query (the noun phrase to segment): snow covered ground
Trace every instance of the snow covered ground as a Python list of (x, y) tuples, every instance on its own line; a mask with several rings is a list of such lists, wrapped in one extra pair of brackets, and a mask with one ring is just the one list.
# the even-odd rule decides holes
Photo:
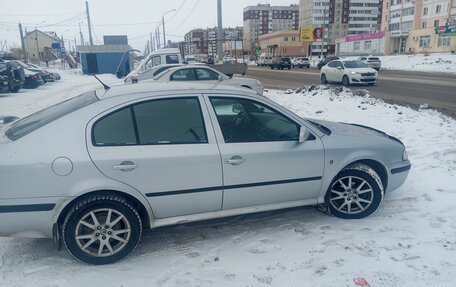
[(427, 56), (423, 54), (402, 55), (388, 56), (383, 56), (379, 57), (382, 62), (382, 69), (403, 70), (415, 71), (430, 72), (435, 72), (456, 73), (456, 54), (445, 53), (437, 54), (431, 54)]
[[(373, 286), (456, 286), (456, 152), (456, 121), (432, 110), (422, 109), (418, 111), (405, 107), (388, 104), (348, 89), (330, 89), (320, 86), (310, 91), (267, 91), (265, 95), (304, 117), (363, 124), (382, 130), (401, 139), (407, 147), (412, 166), (409, 177), (402, 187), (386, 196), (378, 211), (367, 219), (349, 221), (330, 217), (310, 207), (238, 217), (210, 222), (164, 228), (146, 232), (138, 248), (127, 258), (118, 263), (106, 266), (89, 266), (75, 261), (66, 251), (56, 252), (52, 240), (34, 239), (0, 238), (0, 286), (100, 286), (189, 286), (246, 286), (250, 287), (271, 286), (285, 287), (304, 286), (355, 286), (354, 279), (360, 277), (365, 279)], [(0, 115), (24, 115), (97, 86), (97, 82), (91, 77), (62, 72), (62, 81), (45, 85), (37, 90), (23, 90), (18, 94), (0, 95)], [(102, 78), (111, 83), (119, 81), (113, 77), (106, 75)]]

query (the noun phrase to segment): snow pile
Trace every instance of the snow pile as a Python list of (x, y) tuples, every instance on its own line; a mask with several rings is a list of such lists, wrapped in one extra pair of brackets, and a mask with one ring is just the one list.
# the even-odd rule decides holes
[(456, 54), (446, 53), (438, 54), (432, 54), (428, 55), (422, 54), (402, 55), (388, 56), (383, 56), (379, 57), (382, 63), (382, 69), (403, 70), (417, 71), (430, 72), (437, 72), (456, 73)]
[[(57, 252), (51, 240), (0, 238), (0, 286), (99, 286), (101, 281), (107, 286), (177, 286), (223, 287), (228, 286), (320, 286), (355, 286), (354, 278), (364, 278), (373, 286), (455, 286), (456, 255), (456, 121), (424, 106), (418, 111), (405, 107), (388, 104), (370, 97), (366, 91), (312, 85), (296, 90), (264, 92), (266, 96), (304, 117), (362, 124), (382, 130), (401, 139), (407, 147), (412, 166), (409, 177), (401, 188), (385, 195), (384, 201), (377, 212), (366, 219), (348, 221), (327, 216), (310, 207), (231, 218), (227, 220), (164, 228), (145, 233), (139, 247), (125, 260), (109, 266), (90, 266), (77, 262), (65, 251)], [(0, 97), (0, 115), (9, 114), (25, 115), (42, 106), (51, 104), (97, 86), (91, 78), (79, 75), (67, 75), (67, 80), (35, 90)]]

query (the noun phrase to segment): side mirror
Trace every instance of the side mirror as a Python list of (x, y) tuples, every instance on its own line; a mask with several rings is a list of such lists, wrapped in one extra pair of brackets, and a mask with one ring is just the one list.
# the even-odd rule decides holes
[(218, 81), (223, 81), (223, 78), (220, 74), (218, 77)]
[(342, 70), (344, 68), (340, 66), (337, 66), (338, 71), (339, 70)]
[(299, 138), (299, 143), (301, 143), (305, 142), (308, 138), (310, 134), (309, 130), (305, 127), (301, 127), (300, 129)]

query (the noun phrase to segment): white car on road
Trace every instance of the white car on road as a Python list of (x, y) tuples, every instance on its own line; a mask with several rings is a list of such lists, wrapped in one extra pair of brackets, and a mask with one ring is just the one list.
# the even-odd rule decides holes
[(320, 72), (320, 76), (321, 82), (325, 84), (329, 82), (336, 82), (341, 83), (345, 86), (352, 84), (363, 84), (374, 85), (378, 80), (378, 72), (374, 69), (371, 68), (363, 62), (354, 60), (349, 60), (343, 61), (339, 60), (335, 60), (330, 62), (326, 65), (321, 68)]

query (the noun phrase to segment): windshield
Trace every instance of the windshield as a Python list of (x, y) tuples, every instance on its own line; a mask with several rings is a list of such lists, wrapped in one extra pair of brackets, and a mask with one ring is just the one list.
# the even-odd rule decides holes
[(157, 80), (164, 76), (166, 74), (170, 72), (170, 69), (167, 69), (165, 70), (153, 77), (154, 80)]
[(360, 61), (343, 61), (344, 66), (347, 68), (368, 68), (368, 65)]
[(99, 100), (93, 91), (92, 91), (70, 99), (40, 111), (22, 119), (12, 124), (5, 134), (10, 140), (14, 141), (65, 115), (66, 115), (79, 109), (95, 102)]

